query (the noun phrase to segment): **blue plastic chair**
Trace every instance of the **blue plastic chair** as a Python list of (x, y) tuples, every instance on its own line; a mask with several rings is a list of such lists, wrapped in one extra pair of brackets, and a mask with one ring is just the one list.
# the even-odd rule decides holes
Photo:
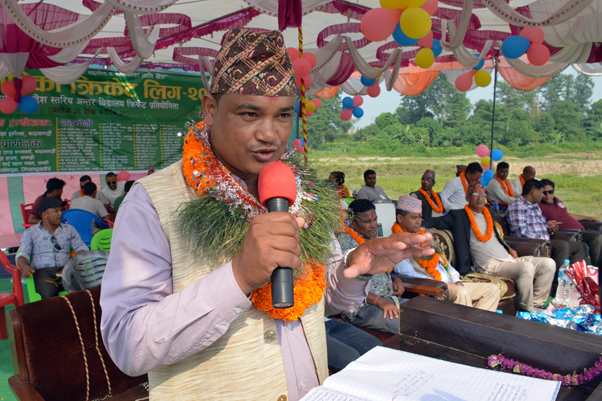
[(92, 224), (95, 220), (100, 230), (109, 228), (107, 224), (98, 216), (90, 212), (79, 209), (70, 209), (63, 212), (62, 219), (62, 223), (67, 223), (75, 228), (84, 243), (90, 248), (92, 237)]

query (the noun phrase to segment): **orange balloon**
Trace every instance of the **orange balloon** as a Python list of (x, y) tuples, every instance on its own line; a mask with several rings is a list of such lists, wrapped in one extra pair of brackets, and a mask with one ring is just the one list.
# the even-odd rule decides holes
[(544, 40), (544, 34), (543, 30), (539, 27), (526, 27), (521, 31), (520, 36), (522, 36), (526, 38), (532, 42), (530, 43), (533, 43), (542, 44)]
[(361, 31), (368, 40), (375, 42), (384, 41), (392, 34), (396, 26), (399, 22), (402, 10), (390, 10), (382, 8), (374, 8), (367, 12), (362, 18), (360, 27)]
[(324, 98), (330, 98), (335, 97), (339, 89), (339, 87), (334, 87), (332, 88), (325, 88), (320, 91), (317, 93), (316, 94), (317, 97)]
[(527, 52), (527, 58), (531, 64), (537, 66), (541, 66), (545, 64), (549, 61), (550, 55), (549, 49), (545, 45), (536, 43), (532, 43)]

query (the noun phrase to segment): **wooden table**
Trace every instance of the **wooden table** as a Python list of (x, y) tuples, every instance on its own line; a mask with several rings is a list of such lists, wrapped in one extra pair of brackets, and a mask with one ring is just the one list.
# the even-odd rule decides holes
[[(487, 359), (490, 355), (501, 354), (509, 358), (527, 363), (536, 368), (544, 369), (553, 373), (568, 374), (576, 370), (580, 374), (585, 367), (591, 367), (602, 352), (602, 337), (553, 326), (538, 322), (529, 321), (423, 297), (417, 297), (401, 305), (400, 318), (400, 334), (385, 341), (384, 346), (452, 362), (480, 368), (487, 368)], [(557, 401), (602, 401), (602, 376), (589, 383), (576, 387), (561, 387)]]

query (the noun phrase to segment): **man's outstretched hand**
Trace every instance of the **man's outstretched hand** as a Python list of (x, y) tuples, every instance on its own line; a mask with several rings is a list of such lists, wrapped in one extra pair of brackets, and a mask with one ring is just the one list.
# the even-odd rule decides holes
[(378, 238), (368, 241), (361, 245), (349, 254), (347, 258), (347, 264), (348, 268), (344, 271), (344, 276), (348, 278), (354, 278), (361, 275), (368, 274), (377, 274), (386, 272), (390, 270), (400, 262), (406, 258), (428, 256), (434, 254), (434, 249), (425, 249), (415, 246), (431, 239), (431, 234), (422, 235), (407, 233), (397, 233), (385, 238)]

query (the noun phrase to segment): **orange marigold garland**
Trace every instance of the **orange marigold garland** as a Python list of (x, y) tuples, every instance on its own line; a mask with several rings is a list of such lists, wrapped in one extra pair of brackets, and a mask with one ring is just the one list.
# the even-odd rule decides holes
[(510, 183), (507, 179), (503, 181), (496, 175), (498, 174), (494, 174), (494, 179), (496, 179), (500, 184), (506, 195), (507, 195), (514, 198), (515, 196), (513, 189)]
[[(433, 197), (436, 203), (436, 205), (431, 198), (431, 197), (424, 189), (420, 188), (419, 191), (421, 193), (426, 197), (427, 202), (436, 213), (443, 213), (443, 207), (440, 199), (437, 193), (433, 191), (432, 194), (432, 199)], [(465, 190), (466, 192), (466, 187)]]
[(464, 188), (465, 193), (467, 192), (468, 188), (468, 184), (465, 176), (465, 172), (461, 172), (459, 176), (461, 179), (462, 184)]
[[(335, 207), (322, 214), (313, 215), (316, 210), (324, 210), (331, 206), (322, 202), (320, 208), (311, 205), (321, 201), (319, 194), (326, 195), (322, 188), (318, 191), (318, 185), (311, 182), (303, 181), (304, 177), (310, 177), (310, 172), (306, 165), (297, 165), (292, 152), (287, 152), (280, 160), (289, 166), (295, 175), (298, 189), (297, 199), (290, 209), (292, 215), (304, 215), (307, 222), (301, 236), (306, 239), (302, 246), (313, 250), (303, 253), (304, 268), (295, 271), (294, 285), (295, 305), (287, 309), (272, 308), (271, 289), (270, 283), (252, 293), (251, 300), (259, 310), (266, 312), (271, 318), (293, 321), (302, 316), (307, 308), (320, 301), (326, 288), (324, 264), (311, 256), (316, 255), (321, 260), (323, 250), (329, 246), (324, 243), (322, 231), (334, 232), (340, 225), (337, 210), (339, 204), (333, 191), (332, 196)], [(253, 217), (268, 212), (240, 183), (233, 178), (228, 168), (221, 163), (212, 150), (208, 129), (202, 121), (195, 125), (187, 124), (188, 132), (184, 142), (183, 165), (183, 173), (188, 184), (195, 188), (199, 200), (210, 199), (217, 200), (227, 214), (224, 218), (228, 221), (250, 221)], [(316, 233), (308, 229), (317, 223), (321, 228)], [(237, 234), (241, 235), (242, 226), (238, 223), (239, 228)], [(228, 248), (233, 255), (237, 248)], [(214, 229), (212, 225), (208, 230)], [(308, 203), (301, 204), (304, 200)]]
[(345, 225), (344, 230), (344, 231), (352, 237), (358, 244), (358, 245), (362, 245), (365, 241), (363, 237), (356, 232), (356, 231), (349, 227), (350, 226)]
[(487, 225), (487, 230), (485, 235), (483, 236), (479, 229), (475, 220), (474, 215), (472, 211), (467, 204), (464, 208), (467, 214), (473, 231), (478, 240), (482, 242), (487, 242), (491, 239), (493, 232), (494, 225), (492, 219), (490, 212), (487, 208), (483, 208), (483, 213), (485, 217)]
[(524, 186), (525, 182), (523, 175), (524, 174), (520, 174), (519, 178), (522, 186)]
[[(426, 269), (427, 273), (431, 275), (434, 279), (440, 281), (442, 280), (441, 273), (437, 269), (437, 265), (440, 264), (447, 270), (448, 262), (447, 260), (439, 249), (435, 248), (436, 252), (434, 255), (421, 258), (414, 258), (420, 265)], [(403, 233), (404, 231), (396, 221), (392, 227), (392, 233)], [(426, 233), (421, 227), (417, 233), (422, 235)]]

